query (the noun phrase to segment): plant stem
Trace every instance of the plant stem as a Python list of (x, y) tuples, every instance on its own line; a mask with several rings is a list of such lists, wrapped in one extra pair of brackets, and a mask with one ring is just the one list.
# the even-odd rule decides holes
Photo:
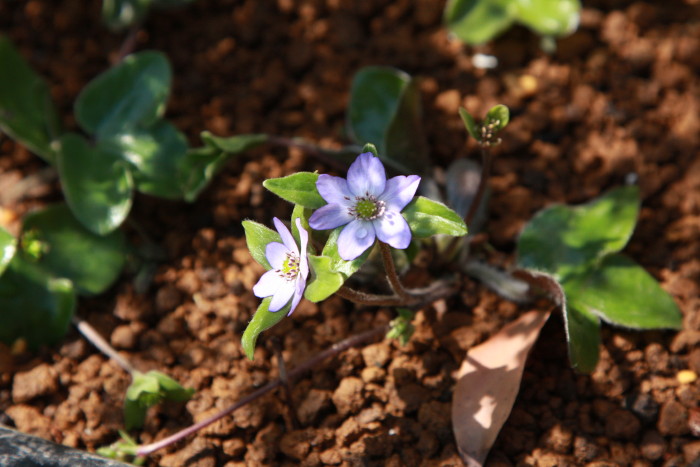
[(336, 293), (338, 296), (359, 304), (373, 306), (406, 307), (416, 309), (440, 299), (451, 295), (456, 292), (458, 285), (457, 281), (438, 280), (428, 287), (419, 289), (410, 289), (406, 291), (409, 295), (407, 301), (396, 295), (382, 295), (368, 294), (351, 288), (346, 286), (341, 287)]
[(140, 22), (131, 26), (125, 38), (120, 47), (118, 54), (115, 59), (112, 65), (115, 65), (119, 63), (128, 55), (133, 52), (136, 45), (137, 37), (141, 25)]
[(122, 356), (88, 323), (86, 321), (74, 316), (71, 320), (81, 334), (100, 351), (107, 356), (112, 359), (127, 372), (133, 375), (137, 370)]
[(387, 274), (387, 278), (394, 293), (400, 297), (405, 302), (409, 302), (412, 297), (405, 289), (398, 276), (389, 245), (379, 240), (379, 244), (383, 262)]
[[(338, 159), (338, 156), (350, 153), (350, 149), (356, 149), (353, 147), (346, 147), (340, 150), (332, 150), (324, 149), (316, 145), (299, 138), (289, 138), (277, 136), (268, 136), (268, 143), (286, 147), (295, 147), (304, 150), (316, 158), (323, 163), (336, 169), (342, 171), (347, 170), (348, 164)], [(359, 152), (362, 148), (358, 148), (355, 152)]]
[[(136, 456), (146, 456), (156, 451), (179, 441), (184, 438), (230, 414), (236, 410), (269, 392), (283, 384), (282, 379), (276, 379), (233, 404), (219, 413), (186, 428), (164, 439), (138, 448), (136, 452)], [(289, 379), (295, 379), (311, 369), (327, 358), (334, 356), (347, 349), (364, 343), (388, 332), (390, 326), (386, 324), (347, 338), (331, 346), (303, 363), (287, 374)]]
[(358, 304), (374, 306), (403, 306), (406, 304), (396, 295), (380, 295), (370, 294), (353, 289), (347, 286), (343, 286), (335, 293), (339, 296)]

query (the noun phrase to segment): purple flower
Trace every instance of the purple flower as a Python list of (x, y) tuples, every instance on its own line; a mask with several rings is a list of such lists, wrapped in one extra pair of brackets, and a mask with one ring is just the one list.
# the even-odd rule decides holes
[(359, 155), (349, 168), (347, 179), (323, 174), (319, 176), (316, 185), (320, 195), (328, 204), (315, 211), (309, 219), (309, 226), (318, 230), (332, 229), (347, 224), (340, 234), (338, 240), (338, 251), (341, 258), (348, 261), (357, 258), (374, 243), (375, 238), (397, 249), (404, 249), (409, 245), (411, 238), (410, 228), (399, 212), (413, 199), (421, 178), (417, 175), (405, 176), (397, 176), (387, 180), (384, 167), (379, 159), (368, 152)]
[(291, 308), (287, 315), (291, 315), (301, 299), (304, 291), (309, 270), (307, 255), (308, 232), (301, 227), (300, 218), (295, 219), (301, 242), (301, 249), (299, 249), (292, 235), (283, 223), (277, 218), (272, 219), (283, 243), (273, 242), (267, 244), (265, 255), (272, 268), (262, 276), (253, 288), (254, 295), (261, 298), (273, 296), (268, 309), (273, 312), (278, 311), (292, 300)]

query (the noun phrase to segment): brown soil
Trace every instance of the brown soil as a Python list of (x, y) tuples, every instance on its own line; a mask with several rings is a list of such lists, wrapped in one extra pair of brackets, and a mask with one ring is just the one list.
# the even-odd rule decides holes
[[(505, 267), (512, 264), (516, 234), (535, 211), (552, 202), (584, 202), (637, 173), (643, 197), (641, 220), (626, 252), (648, 269), (675, 298), (685, 315), (682, 332), (627, 332), (604, 327), (600, 365), (592, 375), (578, 375), (569, 368), (561, 319), (551, 318), (530, 358), (516, 405), (492, 452), (489, 465), (589, 465), (682, 466), (700, 458), (700, 439), (692, 435), (688, 421), (700, 399), (700, 381), (682, 385), (675, 376), (682, 368), (700, 372), (700, 26), (697, 0), (654, 2), (585, 0), (580, 29), (549, 56), (539, 50), (537, 37), (518, 27), (483, 50), (499, 56), (500, 67), (490, 72), (472, 68), (472, 49), (450, 41), (440, 23), (444, 3), (432, 0), (353, 1), (333, 0), (198, 0), (183, 10), (154, 13), (137, 37), (137, 49), (160, 49), (172, 59), (175, 79), (168, 115), (196, 146), (201, 129), (222, 135), (256, 132), (305, 137), (335, 148), (343, 143), (344, 116), (352, 74), (366, 64), (394, 65), (422, 78), (425, 118), (434, 161), (444, 167), (457, 157), (476, 157), (457, 113), (460, 104), (479, 115), (496, 103), (508, 104), (514, 116), (498, 151), (485, 239), (501, 253), (490, 253), (489, 261)], [(142, 370), (159, 369), (198, 391), (189, 403), (153, 408), (138, 439), (143, 443), (159, 439), (232, 403), (278, 376), (276, 338), (289, 369), (335, 342), (393, 318), (393, 310), (356, 307), (335, 297), (319, 304), (303, 302), (293, 316), (263, 336), (252, 363), (242, 355), (240, 336), (258, 302), (250, 290), (263, 270), (249, 258), (240, 223), (246, 217), (269, 223), (272, 216), (289, 217), (290, 207), (261, 188), (262, 180), (301, 170), (329, 170), (303, 151), (264, 147), (230, 164), (193, 206), (138, 196), (131, 216), (167, 253), (146, 293), (135, 293), (132, 273), (126, 273), (108, 294), (80, 302), (79, 312)], [(460, 465), (449, 422), (453, 375), (466, 350), (524, 311), (467, 278), (462, 293), (417, 313), (417, 332), (407, 347), (388, 340), (342, 353), (293, 385), (292, 400), (300, 428), (291, 428), (288, 407), (281, 392), (267, 395), (183, 443), (152, 456), (152, 465)], [(121, 408), (129, 377), (72, 330), (60, 347), (14, 358), (0, 351), (0, 421), (63, 444), (92, 450), (114, 441), (123, 423)], [(74, 128), (71, 105), (81, 88), (116, 56), (125, 35), (108, 32), (99, 20), (99, 1), (0, 1), (0, 30), (9, 35), (35, 69), (47, 77), (67, 128)], [(44, 163), (4, 136), (0, 141), (0, 187), (42, 169)], [(3, 208), (20, 216), (35, 207), (61, 198), (57, 186), (44, 186)]]

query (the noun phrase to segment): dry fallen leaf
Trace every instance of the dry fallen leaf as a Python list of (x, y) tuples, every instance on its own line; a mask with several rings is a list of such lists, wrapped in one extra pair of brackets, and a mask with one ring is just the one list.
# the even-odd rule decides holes
[(509, 415), (518, 392), (527, 356), (551, 312), (531, 311), (510, 323), (484, 343), (469, 350), (457, 374), (458, 379), (453, 397), (452, 408), (452, 425), (460, 454), (468, 466), (482, 466), (485, 459), (499, 432)]

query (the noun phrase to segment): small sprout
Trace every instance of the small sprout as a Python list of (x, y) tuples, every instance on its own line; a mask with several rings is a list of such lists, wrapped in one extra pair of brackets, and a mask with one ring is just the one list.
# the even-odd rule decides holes
[(415, 328), (412, 323), (414, 314), (411, 310), (403, 308), (397, 308), (398, 317), (392, 320), (390, 324), (391, 328), (387, 334), (386, 337), (390, 339), (398, 339), (402, 346), (407, 344), (415, 331)]

